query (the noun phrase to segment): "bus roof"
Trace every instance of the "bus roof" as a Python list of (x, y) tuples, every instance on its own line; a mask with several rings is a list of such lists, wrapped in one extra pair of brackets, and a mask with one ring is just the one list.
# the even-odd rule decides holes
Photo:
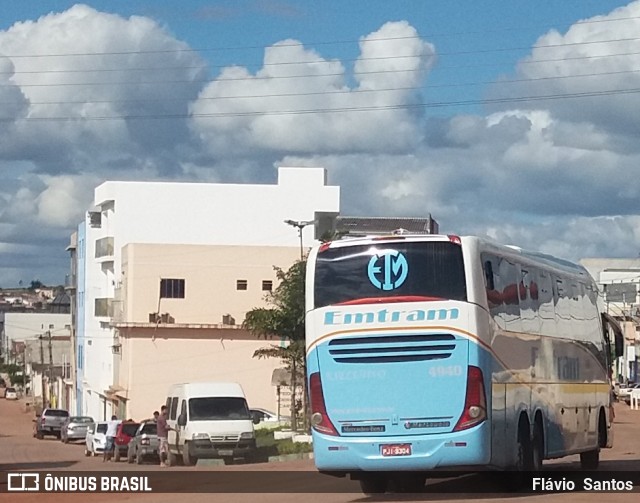
[(460, 243), (475, 243), (480, 248), (492, 249), (494, 251), (522, 257), (531, 261), (543, 264), (573, 274), (590, 277), (589, 273), (582, 265), (541, 252), (527, 250), (514, 245), (505, 245), (487, 237), (471, 236), (464, 236), (437, 234), (428, 235), (422, 234), (410, 234), (398, 233), (396, 234), (367, 236), (363, 237), (347, 237), (319, 246), (337, 247), (363, 245), (380, 242), (393, 242), (448, 241)]

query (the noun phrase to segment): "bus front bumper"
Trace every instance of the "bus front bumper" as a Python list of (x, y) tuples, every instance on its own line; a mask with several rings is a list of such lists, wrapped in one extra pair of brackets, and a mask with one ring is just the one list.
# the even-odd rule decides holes
[[(358, 438), (354, 437), (339, 437), (326, 435), (313, 431), (314, 459), (316, 467), (322, 471), (350, 471), (354, 470), (373, 471), (396, 471), (417, 470), (456, 469), (460, 467), (483, 466), (490, 464), (491, 442), (490, 424), (486, 421), (480, 425), (460, 432), (426, 435)], [(383, 455), (383, 446), (403, 446), (398, 449), (404, 453), (397, 455)], [(410, 454), (406, 453), (409, 444)]]

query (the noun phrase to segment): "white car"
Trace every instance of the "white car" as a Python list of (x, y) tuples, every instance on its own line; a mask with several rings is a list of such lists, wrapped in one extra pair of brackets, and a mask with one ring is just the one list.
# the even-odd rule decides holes
[(639, 386), (640, 388), (640, 384), (634, 383), (631, 384), (626, 386), (621, 386), (618, 391), (617, 395), (618, 399), (620, 399), (625, 400), (629, 398), (633, 389), (638, 389)]
[(94, 456), (99, 453), (103, 453), (106, 446), (106, 435), (108, 423), (106, 422), (99, 422), (91, 425), (87, 430), (85, 441), (85, 456)]
[(7, 388), (6, 387), (5, 399), (8, 400), (17, 400), (18, 398), (18, 394), (16, 389), (11, 387)]
[(280, 415), (280, 419), (278, 421), (278, 416), (274, 413), (265, 409), (259, 408), (251, 408), (250, 413), (252, 417), (257, 417), (259, 420), (259, 422), (276, 423), (281, 422), (290, 422), (290, 417), (288, 416)]

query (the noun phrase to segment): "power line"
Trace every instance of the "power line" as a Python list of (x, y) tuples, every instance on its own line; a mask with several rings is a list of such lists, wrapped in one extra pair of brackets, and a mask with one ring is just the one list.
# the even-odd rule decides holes
[(275, 116), (321, 114), (402, 110), (429, 108), (438, 108), (477, 105), (530, 102), (565, 99), (599, 97), (617, 95), (635, 94), (640, 92), (640, 88), (633, 88), (571, 93), (530, 96), (508, 97), (502, 98), (431, 102), (377, 106), (332, 108), (318, 109), (282, 110), (235, 112), (224, 112), (188, 114), (157, 114), (110, 116), (78, 117), (67, 116), (53, 117), (27, 117), (23, 118), (7, 117), (0, 117), (0, 122), (75, 122), (121, 120), (177, 119), (200, 118), (254, 117), (263, 116)]
[[(387, 37), (364, 38), (357, 40), (314, 41), (303, 44), (299, 42), (265, 46), (261, 45), (243, 46), (233, 46), (205, 48), (164, 49), (140, 51), (114, 51), (92, 52), (64, 53), (32, 54), (3, 54), (10, 58), (29, 58), (62, 57), (93, 56), (146, 54), (190, 53), (201, 52), (233, 51), (237, 50), (274, 49), (292, 47), (297, 47), (301, 45), (314, 46), (373, 43), (378, 42), (400, 40), (424, 39), (428, 37), (448, 36), (455, 37), (470, 34), (483, 34), (517, 30), (521, 32), (524, 28), (520, 26), (497, 30), (490, 30), (463, 32), (452, 32), (448, 33)], [(606, 23), (640, 19), (640, 15), (615, 18), (579, 21), (575, 22), (565, 21), (573, 25), (582, 25)], [(557, 45), (549, 45), (540, 47), (554, 47)], [(617, 41), (634, 40), (632, 39), (621, 39)], [(599, 42), (584, 42), (588, 43), (601, 43)], [(575, 45), (573, 44), (559, 44), (562, 45)], [(510, 50), (522, 50), (514, 48)], [(583, 43), (575, 43), (580, 45)]]
[[(457, 88), (484, 85), (500, 85), (546, 81), (609, 76), (632, 74), (640, 72), (640, 69), (600, 72), (596, 72), (585, 74), (563, 75), (517, 79), (478, 81), (448, 84), (427, 84), (423, 86), (412, 86), (370, 89), (354, 89), (321, 91), (313, 92), (243, 95), (236, 95), (205, 97), (199, 97), (198, 101), (238, 100), (247, 99), (281, 98), (286, 97), (325, 96), (364, 94), (419, 90)], [(110, 100), (91, 100), (30, 102), (30, 105), (54, 105), (95, 103), (93, 104), (126, 103), (179, 102), (183, 102), (188, 98), (166, 98), (144, 99)], [(16, 103), (14, 101), (0, 101), (0, 104)]]

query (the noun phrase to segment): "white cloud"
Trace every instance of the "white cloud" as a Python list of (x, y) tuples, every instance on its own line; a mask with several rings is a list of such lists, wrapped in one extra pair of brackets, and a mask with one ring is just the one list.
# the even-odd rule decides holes
[[(343, 213), (355, 215), (435, 217), (445, 233), (488, 235), (505, 242), (577, 259), (588, 255), (637, 256), (640, 246), (640, 158), (635, 132), (640, 126), (635, 111), (640, 95), (614, 95), (584, 100), (558, 100), (502, 106), (485, 112), (432, 117), (415, 105), (425, 100), (417, 89), (437, 70), (435, 45), (418, 37), (418, 31), (406, 21), (389, 22), (359, 39), (359, 55), (353, 64), (324, 56), (322, 51), (287, 37), (267, 48), (258, 71), (239, 66), (225, 68), (207, 84), (203, 59), (159, 25), (143, 17), (124, 18), (81, 5), (16, 25), (0, 33), (0, 101), (7, 101), (6, 120), (0, 124), (0, 251), (15, 267), (0, 270), (0, 283), (39, 276), (46, 281), (69, 263), (64, 250), (69, 235), (88, 207), (93, 187), (103, 179), (184, 179), (210, 181), (274, 182), (274, 165), (325, 166), (331, 183), (341, 185)], [(634, 71), (637, 57), (591, 57), (640, 50), (640, 44), (593, 44), (597, 39), (634, 37), (640, 27), (640, 1), (592, 20), (628, 17), (625, 21), (575, 24), (565, 33), (550, 31), (539, 38), (529, 55), (514, 66), (515, 77), (532, 81), (492, 87), (491, 94), (566, 94), (623, 86), (640, 88), (640, 74)], [(174, 120), (75, 120), (84, 117), (133, 116), (173, 114)], [(101, 57), (17, 58), (21, 55), (108, 52)], [(389, 107), (383, 111), (302, 114), (286, 112)], [(49, 260), (17, 252), (36, 243)], [(23, 121), (27, 117), (72, 117), (60, 122)], [(103, 84), (88, 86), (51, 85), (83, 81)], [(594, 77), (572, 78), (577, 73), (601, 73)], [(178, 118), (190, 110), (196, 117), (189, 121)], [(159, 65), (172, 69), (139, 71)], [(542, 59), (556, 59), (560, 62), (533, 63)]]
[[(262, 68), (253, 75), (246, 68), (234, 67), (223, 70), (218, 78), (206, 87), (192, 106), (193, 114), (209, 116), (194, 119), (194, 131), (214, 154), (224, 156), (238, 155), (237, 145), (242, 145), (244, 152), (266, 151), (306, 153), (367, 151), (398, 152), (413, 148), (421, 138), (418, 115), (411, 111), (393, 108), (409, 105), (415, 101), (416, 91), (412, 88), (421, 83), (434, 61), (435, 51), (432, 45), (415, 38), (416, 30), (406, 22), (387, 23), (375, 32), (360, 40), (361, 54), (355, 64), (353, 77), (358, 84), (353, 87), (348, 86), (349, 73), (340, 61), (326, 59), (294, 40), (284, 40), (266, 49)], [(359, 108), (372, 110), (363, 112), (348, 112)], [(330, 110), (343, 110), (343, 112), (325, 113)], [(391, 107), (382, 112), (380, 107)], [(297, 113), (311, 110), (315, 113)]]

